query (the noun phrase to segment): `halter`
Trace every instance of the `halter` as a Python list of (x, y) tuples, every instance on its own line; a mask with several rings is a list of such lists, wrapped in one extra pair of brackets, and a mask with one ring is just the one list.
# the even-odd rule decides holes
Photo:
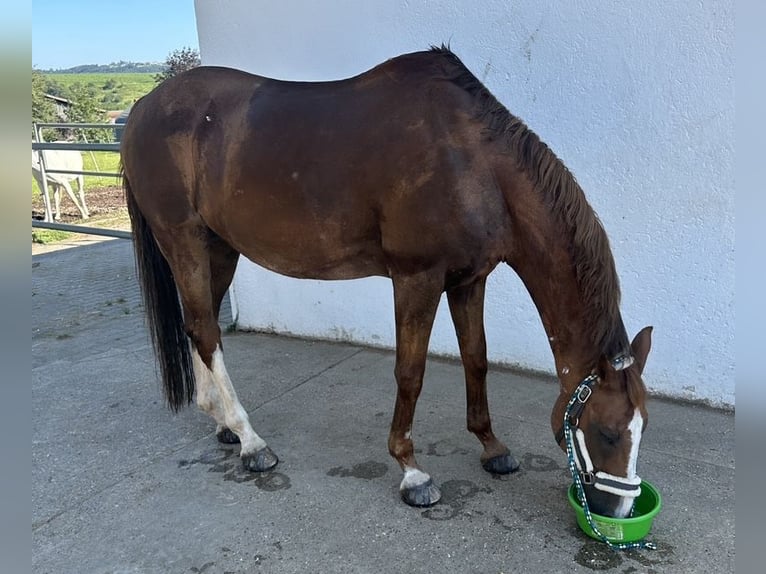
[[(563, 419), (563, 426), (556, 434), (557, 444), (566, 437), (566, 449), (568, 460), (568, 466), (574, 482), (580, 502), (589, 525), (597, 536), (612, 549), (623, 550), (642, 548), (656, 549), (656, 545), (650, 542), (613, 543), (600, 531), (593, 520), (586, 498), (583, 485), (590, 485), (599, 490), (623, 497), (635, 498), (641, 494), (641, 479), (637, 476), (631, 479), (617, 476), (601, 471), (595, 471), (588, 452), (583, 431), (578, 428), (580, 417), (588, 400), (592, 396), (594, 385), (600, 380), (596, 374), (591, 374), (580, 383), (573, 393), (566, 407)], [(612, 361), (612, 365), (618, 370), (623, 369), (632, 364), (632, 357), (624, 356)]]

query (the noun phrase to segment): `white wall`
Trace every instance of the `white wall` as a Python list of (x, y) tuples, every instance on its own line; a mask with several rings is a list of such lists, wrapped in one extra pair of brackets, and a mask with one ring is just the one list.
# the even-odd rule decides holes
[[(662, 394), (724, 405), (734, 405), (734, 112), (733, 7), (731, 2), (646, 0), (640, 3), (585, 0), (562, 2), (487, 0), (478, 3), (467, 0), (337, 0), (333, 2), (242, 0), (196, 0), (201, 57), (204, 64), (230, 66), (281, 79), (334, 79), (357, 74), (394, 55), (448, 42), (464, 62), (513, 113), (525, 120), (573, 171), (608, 231), (622, 284), (624, 320), (631, 336), (647, 323), (655, 326), (653, 348), (644, 378), (649, 388)], [(391, 282), (381, 279), (326, 283), (282, 278), (242, 261), (233, 285), (234, 312), (240, 327), (390, 346), (394, 340)], [(488, 286), (486, 316), (490, 360), (553, 373), (553, 359), (535, 310), (519, 279), (506, 267), (494, 271)], [(454, 334), (443, 304), (433, 334), (431, 352), (457, 354)]]

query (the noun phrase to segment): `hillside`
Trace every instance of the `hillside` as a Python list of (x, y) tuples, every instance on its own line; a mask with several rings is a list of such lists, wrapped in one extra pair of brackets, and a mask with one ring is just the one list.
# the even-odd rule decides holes
[(96, 102), (97, 107), (106, 110), (117, 110), (127, 108), (137, 99), (148, 93), (155, 85), (154, 74), (148, 73), (45, 73), (48, 93), (70, 99), (77, 99), (73, 92), (72, 88), (82, 88), (89, 98)]
[(40, 70), (44, 73), (49, 74), (69, 74), (100, 73), (104, 74), (111, 73), (142, 73), (153, 74), (161, 72), (165, 67), (164, 63), (140, 62), (131, 62), (121, 61), (108, 64), (88, 64), (80, 65), (65, 69), (58, 69)]

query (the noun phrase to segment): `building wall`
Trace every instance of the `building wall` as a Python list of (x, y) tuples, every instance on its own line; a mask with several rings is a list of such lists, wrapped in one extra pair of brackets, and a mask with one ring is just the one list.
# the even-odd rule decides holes
[[(734, 405), (734, 55), (733, 3), (647, 0), (639, 4), (578, 0), (572, 2), (432, 0), (337, 0), (331, 3), (251, 0), (196, 0), (201, 57), (205, 65), (228, 65), (279, 79), (324, 80), (353, 76), (392, 56), (446, 42), (509, 110), (523, 119), (551, 147), (576, 176), (608, 232), (621, 281), (623, 318), (631, 336), (646, 324), (654, 325), (653, 347), (644, 377), (649, 388), (658, 393), (723, 405)], [(234, 313), (240, 327), (385, 346), (394, 345), (391, 282), (378, 278), (344, 282), (323, 282), (282, 278), (242, 260), (232, 288)], [(486, 317), (490, 361), (553, 373), (553, 361), (539, 318), (524, 287), (505, 265), (491, 275), (487, 290)], [(445, 304), (441, 305), (432, 338), (431, 352), (457, 355), (457, 347)]]

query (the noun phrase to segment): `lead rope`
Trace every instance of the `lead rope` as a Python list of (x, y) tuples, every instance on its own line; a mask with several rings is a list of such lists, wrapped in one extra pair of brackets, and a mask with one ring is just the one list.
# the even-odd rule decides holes
[[(573, 394), (565, 410), (563, 425), (566, 442), (566, 450), (568, 461), (568, 466), (576, 488), (577, 494), (583, 509), (587, 522), (597, 536), (613, 550), (623, 550), (640, 549), (644, 548), (654, 550), (656, 549), (656, 544), (642, 540), (637, 542), (625, 543), (612, 543), (598, 528), (592, 517), (587, 501), (580, 475), (577, 469), (574, 456), (573, 436), (573, 432), (569, 421), (570, 417), (570, 412), (578, 398), (583, 387), (588, 387), (592, 381), (589, 377), (579, 385)], [(633, 515), (634, 507), (632, 507), (630, 515)]]

